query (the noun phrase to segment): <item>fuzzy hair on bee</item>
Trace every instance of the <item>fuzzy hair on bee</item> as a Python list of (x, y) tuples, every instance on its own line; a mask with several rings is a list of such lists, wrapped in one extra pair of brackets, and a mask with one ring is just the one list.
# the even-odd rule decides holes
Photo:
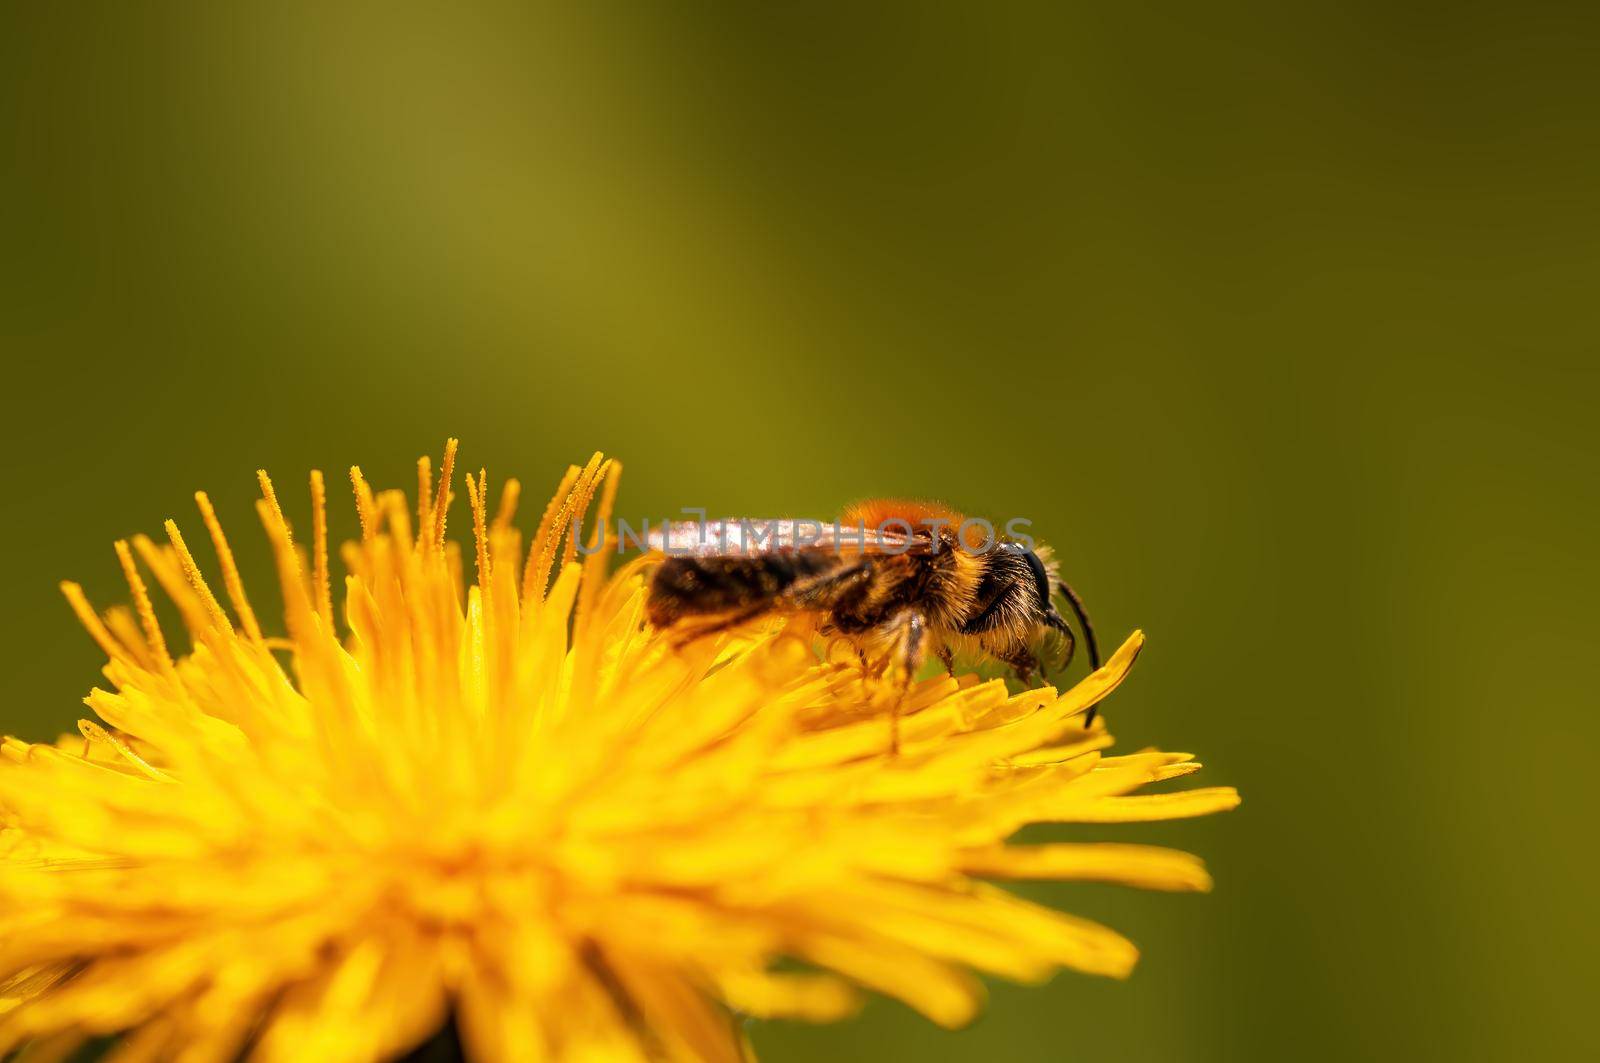
[(895, 667), (906, 684), (930, 653), (953, 671), (955, 658), (1000, 661), (1028, 683), (1049, 663), (1058, 672), (1070, 663), (1078, 639), (1053, 602), (1060, 595), (1077, 619), (1093, 667), (1101, 664), (1094, 633), (1080, 599), (1060, 577), (1050, 548), (994, 536), (992, 528), (979, 529), (954, 508), (931, 502), (875, 498), (848, 508), (838, 521), (753, 520), (673, 523), (651, 535), (651, 546), (664, 554), (652, 577), (645, 603), (651, 624), (689, 641), (773, 614), (813, 614), (823, 635), (846, 639), (865, 662), (882, 670)]

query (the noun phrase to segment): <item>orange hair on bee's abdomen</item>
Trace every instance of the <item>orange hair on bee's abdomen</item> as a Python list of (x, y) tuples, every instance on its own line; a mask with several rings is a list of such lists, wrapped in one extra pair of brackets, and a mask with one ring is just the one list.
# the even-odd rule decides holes
[(881, 529), (892, 521), (889, 531), (897, 528), (902, 521), (916, 529), (927, 526), (948, 528), (952, 535), (965, 519), (964, 515), (945, 504), (932, 501), (897, 499), (867, 499), (847, 507), (840, 521), (841, 525), (852, 526), (864, 525), (868, 530)]

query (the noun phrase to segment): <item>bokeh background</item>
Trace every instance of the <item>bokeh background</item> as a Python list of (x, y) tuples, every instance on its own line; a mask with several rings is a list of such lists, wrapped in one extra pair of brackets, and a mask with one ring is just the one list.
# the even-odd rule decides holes
[(195, 526), (191, 491), (209, 488), (264, 583), (264, 544), (249, 533), (256, 466), (272, 469), (286, 493), (312, 465), (406, 486), (415, 457), (460, 434), (466, 462), (540, 486), (599, 446), (625, 460), (623, 514), (661, 518), (688, 504), (731, 515), (827, 514), (868, 493), (930, 494), (995, 517), (1025, 516), (1058, 547), (1108, 640), (1142, 626), (1151, 640), (1135, 677), (1108, 709), (1123, 745), (1192, 749), (1247, 802), (1225, 818), (1117, 831), (1202, 852), (1219, 880), (1207, 898), (1053, 886), (1035, 893), (1128, 931), (1146, 955), (1127, 984), (1063, 975), (1043, 989), (995, 985), (986, 1017), (954, 1035), (881, 1001), (850, 1026), (760, 1028), (765, 1059), (1279, 1060), (1575, 1058), (1594, 1029), (1597, 522), (1598, 14), (1584, 3), (1215, 3), (936, 10), (924, 4), (466, 6), (6, 4), (0, 14), (0, 351), (4, 372), (4, 730), (42, 737), (72, 722), (99, 663), (54, 586), (73, 576), (104, 602), (120, 595), (110, 541), (177, 516)]

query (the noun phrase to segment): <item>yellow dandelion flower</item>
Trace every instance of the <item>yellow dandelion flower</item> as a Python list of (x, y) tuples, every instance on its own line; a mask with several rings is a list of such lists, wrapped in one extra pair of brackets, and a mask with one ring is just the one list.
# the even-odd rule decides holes
[[(484, 474), (464, 478), (474, 546), (468, 559), (445, 536), (456, 450), (452, 440), (435, 484), (424, 461), (415, 511), (400, 492), (377, 493), (352, 469), (362, 540), (345, 546), (342, 609), (333, 608), (322, 476), (313, 473), (310, 544), (300, 543), (264, 473), (260, 514), (275, 550), (287, 635), (272, 636), (251, 604), (210, 501), (196, 496), (220, 572), (220, 596), (175, 523), (163, 545), (142, 537), (116, 546), (134, 606), (98, 614), (74, 584), (63, 589), (109, 660), (79, 736), (42, 746), (7, 738), (0, 761), (0, 1055), (22, 1045), (53, 1059), (93, 1037), (117, 1035), (119, 1059), (374, 1060), (405, 1052), (453, 1019), (472, 1059), (746, 1059), (740, 1016), (836, 1020), (853, 1010), (859, 986), (891, 995), (949, 1027), (970, 1019), (981, 994), (973, 971), (1033, 982), (1063, 967), (1120, 977), (1135, 963), (1135, 948), (1112, 930), (1019, 899), (989, 881), (1010, 878), (1111, 881), (1155, 889), (1204, 890), (1210, 881), (1195, 857), (1134, 844), (1006, 844), (1025, 823), (1134, 821), (1209, 814), (1238, 803), (1231, 788), (1139, 795), (1139, 787), (1195, 770), (1187, 754), (1108, 755), (1103, 721), (1085, 729), (1083, 714), (1122, 681), (1142, 643), (1136, 633), (1095, 673), (1066, 693), (939, 676), (910, 689), (895, 757), (861, 671), (819, 661), (807, 641), (774, 624), (672, 649), (643, 622), (645, 558), (609, 576), (605, 550), (581, 558), (570, 525), (598, 502), (597, 523), (608, 519), (619, 467), (598, 457), (567, 472), (525, 549), (513, 522), (517, 487), (508, 482), (492, 517)], [(192, 647), (179, 655), (157, 621), (149, 579), (176, 605)]]

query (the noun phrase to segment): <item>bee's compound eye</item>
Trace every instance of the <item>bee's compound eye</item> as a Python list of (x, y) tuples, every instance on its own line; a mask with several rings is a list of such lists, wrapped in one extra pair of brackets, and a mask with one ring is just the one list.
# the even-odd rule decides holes
[(1048, 574), (1042, 561), (1034, 551), (1025, 549), (1021, 553), (1029, 567), (1033, 577), (1040, 607), (1047, 612), (1051, 609), (1051, 589)]

